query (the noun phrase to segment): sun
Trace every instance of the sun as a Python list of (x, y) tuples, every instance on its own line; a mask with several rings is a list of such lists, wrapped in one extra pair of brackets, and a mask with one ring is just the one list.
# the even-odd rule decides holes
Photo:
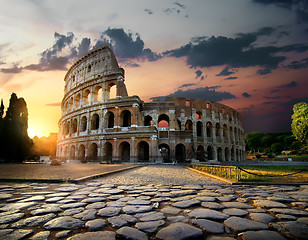
[(30, 138), (34, 138), (36, 136), (40, 137), (40, 134), (39, 133), (36, 129), (28, 128), (28, 135)]

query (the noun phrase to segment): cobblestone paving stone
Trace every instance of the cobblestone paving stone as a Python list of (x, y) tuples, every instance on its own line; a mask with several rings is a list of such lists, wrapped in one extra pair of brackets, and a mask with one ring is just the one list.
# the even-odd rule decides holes
[(242, 240), (267, 239), (273, 240), (280, 239), (308, 239), (308, 185), (294, 186), (261, 186), (238, 185), (232, 186), (176, 166), (166, 165), (162, 166), (148, 166), (78, 184), (44, 184), (30, 183), (24, 184), (6, 183), (0, 184), (0, 239), (90, 239), (172, 239), (176, 240), (185, 239), (238, 239)]

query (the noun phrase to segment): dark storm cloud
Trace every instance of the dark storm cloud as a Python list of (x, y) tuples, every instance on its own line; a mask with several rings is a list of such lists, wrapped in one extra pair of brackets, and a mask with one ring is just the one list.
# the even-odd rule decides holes
[(144, 43), (138, 34), (135, 34), (135, 40), (132, 33), (127, 33), (121, 28), (109, 28), (102, 33), (101, 37), (93, 48), (94, 49), (107, 44), (112, 48), (118, 58), (120, 62), (126, 59), (146, 59), (150, 61), (154, 61), (162, 57), (158, 54), (154, 53), (150, 48), (144, 48)]
[(15, 67), (9, 68), (2, 68), (1, 67), (0, 72), (5, 73), (12, 73), (14, 74), (22, 72), (23, 68), (19, 67), (18, 66), (18, 65), (13, 66)]
[(293, 81), (289, 83), (284, 85), (278, 86), (278, 88), (292, 88), (297, 86), (299, 84), (297, 82)]
[(257, 70), (257, 74), (261, 75), (265, 75), (271, 73), (271, 69), (269, 68), (265, 68)]
[(202, 71), (200, 70), (198, 70), (194, 73), (196, 73), (196, 78), (198, 78), (202, 75)]
[(264, 99), (270, 99), (275, 100), (276, 99), (280, 99), (280, 96), (276, 96), (272, 97), (264, 96)]
[(144, 9), (145, 12), (151, 15), (153, 14), (153, 11), (149, 9)]
[(246, 98), (250, 98), (252, 96), (246, 92), (245, 92), (241, 94), (243, 95), (241, 96), (244, 96)]
[(230, 67), (226, 66), (220, 73), (215, 76), (228, 76), (234, 73), (233, 71), (229, 71)]
[(236, 98), (234, 95), (229, 92), (221, 92), (213, 90), (211, 89), (216, 88), (220, 86), (215, 86), (213, 87), (208, 87), (192, 89), (186, 90), (187, 91), (178, 90), (175, 92), (169, 95), (166, 96), (151, 98), (154, 99), (165, 97), (181, 97), (197, 99), (215, 101), (215, 102), (219, 101)]
[(306, 102), (307, 104), (308, 100), (308, 97), (303, 97), (305, 98), (295, 98), (287, 102), (281, 103), (279, 104), (282, 106), (288, 108), (293, 108), (293, 105), (300, 102)]
[(253, 0), (253, 2), (265, 5), (275, 5), (278, 7), (284, 8), (290, 10), (294, 10), (296, 14), (297, 22), (300, 23), (308, 23), (308, 5), (307, 0)]
[[(269, 73), (271, 69), (276, 69), (287, 57), (282, 55), (282, 53), (293, 52), (304, 52), (308, 50), (308, 46), (305, 44), (295, 44), (278, 47), (272, 46), (256, 47), (255, 44), (259, 36), (268, 35), (274, 32), (274, 28), (267, 27), (252, 33), (242, 34), (237, 34), (237, 38), (228, 38), (223, 36), (215, 37), (213, 36), (207, 39), (201, 38), (197, 42), (195, 38), (193, 43), (189, 43), (179, 48), (164, 52), (164, 55), (178, 58), (183, 57), (187, 57), (187, 64), (192, 67), (208, 67), (224, 65), (228, 65), (228, 67), (235, 68), (257, 66), (262, 68), (258, 73), (263, 75)], [(281, 54), (279, 56), (275, 54)]]
[(181, 89), (187, 87), (197, 85), (195, 84), (184, 84), (182, 85), (177, 89)]
[(287, 65), (287, 68), (292, 69), (296, 69), (307, 68), (308, 66), (308, 58), (305, 58), (299, 61), (294, 61)]
[(225, 80), (234, 80), (238, 78), (239, 77), (229, 77), (227, 78), (223, 79)]

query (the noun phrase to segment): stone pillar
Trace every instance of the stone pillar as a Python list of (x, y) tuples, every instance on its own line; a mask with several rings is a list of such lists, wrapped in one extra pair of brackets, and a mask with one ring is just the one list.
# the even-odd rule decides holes
[(131, 141), (130, 152), (130, 162), (133, 163), (138, 161), (137, 151), (136, 150), (137, 146), (135, 146), (135, 137), (131, 137)]
[(137, 127), (137, 117), (139, 105), (136, 103), (135, 103), (131, 106), (133, 107), (132, 110), (132, 116), (131, 127)]
[(175, 111), (174, 109), (170, 109), (169, 112), (169, 130), (171, 131), (175, 131), (177, 122), (175, 116)]
[(114, 142), (112, 152), (113, 150), (112, 157), (112, 161), (118, 162), (120, 159), (119, 150), (119, 146), (117, 144), (117, 138), (113, 138)]
[(120, 126), (120, 116), (119, 109), (116, 105), (115, 109), (114, 120), (114, 128), (119, 128)]
[(152, 162), (156, 162), (159, 158), (158, 159), (159, 150), (157, 144), (157, 135), (152, 135), (150, 139), (151, 139), (150, 148), (151, 151), (149, 152), (150, 156), (150, 157), (149, 161)]

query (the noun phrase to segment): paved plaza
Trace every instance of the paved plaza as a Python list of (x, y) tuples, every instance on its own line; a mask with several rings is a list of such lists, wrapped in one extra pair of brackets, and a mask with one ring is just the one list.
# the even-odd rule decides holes
[(204, 176), (178, 166), (164, 165), (162, 166), (146, 166), (78, 184), (72, 184), (4, 183), (0, 184), (0, 239), (68, 239), (72, 240), (111, 239), (161, 239), (165, 240), (196, 239), (245, 239), (249, 240), (260, 239), (264, 240), (295, 239), (308, 239), (308, 186), (258, 186), (238, 185), (232, 186)]

